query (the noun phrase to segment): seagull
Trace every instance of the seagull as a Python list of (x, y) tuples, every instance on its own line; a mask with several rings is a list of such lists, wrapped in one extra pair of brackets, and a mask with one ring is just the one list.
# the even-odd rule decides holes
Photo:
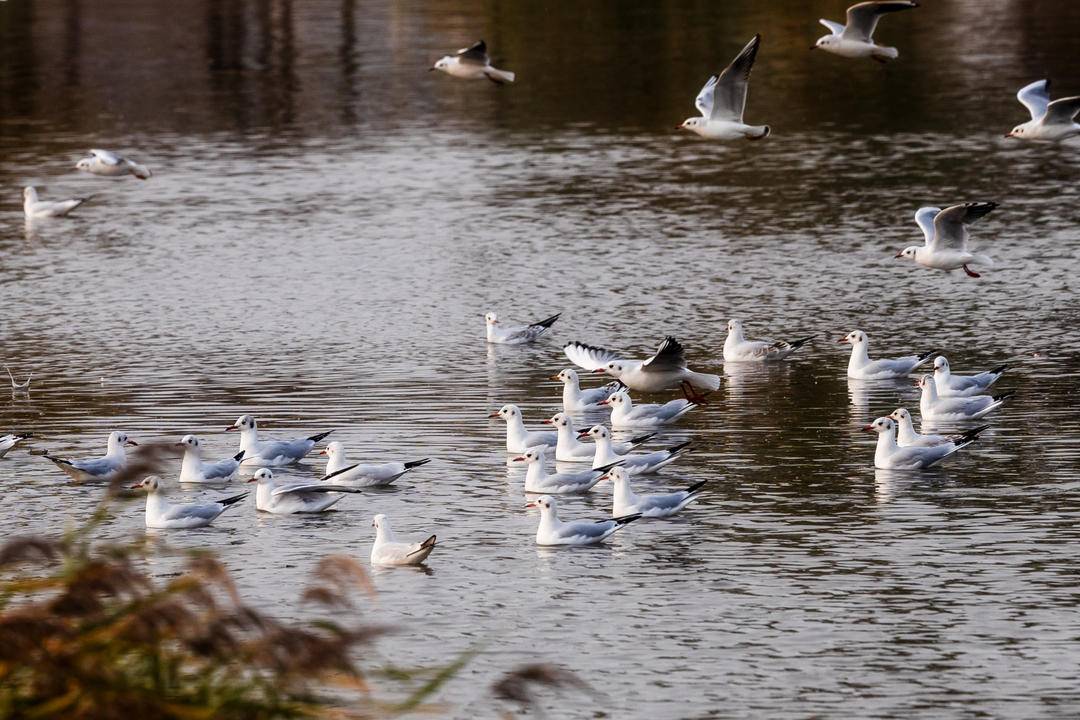
[(934, 378), (938, 394), (943, 397), (962, 396), (968, 396), (980, 394), (996, 382), (1008, 368), (1007, 364), (1000, 365), (990, 370), (972, 375), (955, 375), (951, 373), (949, 363), (945, 356), (940, 355), (935, 358), (934, 365)]
[(966, 245), (969, 238), (968, 226), (998, 207), (995, 202), (969, 202), (940, 210), (935, 207), (922, 207), (915, 212), (915, 219), (925, 236), (925, 245), (912, 245), (897, 253), (894, 257), (910, 259), (925, 267), (949, 271), (962, 268), (969, 277), (978, 278), (980, 274), (970, 269), (968, 265), (992, 265), (994, 261), (985, 255), (972, 253)]
[(485, 316), (487, 343), (515, 345), (530, 343), (537, 339), (560, 318), (561, 312), (532, 324), (506, 327), (500, 327), (500, 322), (495, 312), (487, 312)]
[(605, 373), (614, 378), (630, 389), (645, 392), (656, 392), (681, 386), (689, 399), (700, 404), (705, 404), (704, 397), (698, 390), (709, 392), (717, 390), (721, 379), (716, 375), (694, 372), (687, 368), (682, 345), (673, 336), (668, 336), (660, 345), (653, 356), (643, 361), (621, 359), (618, 352), (573, 341), (564, 346), (564, 353), (576, 365), (592, 372)]
[(881, 15), (919, 7), (918, 3), (913, 0), (884, 0), (880, 1), (859, 2), (846, 10), (846, 25), (820, 18), (820, 23), (830, 30), (830, 34), (819, 38), (811, 49), (821, 49), (841, 56), (856, 58), (870, 57), (880, 62), (885, 63), (898, 57), (899, 53), (896, 48), (878, 45), (873, 42), (872, 36)]
[(439, 70), (453, 76), (468, 79), (479, 79), (485, 77), (496, 84), (513, 83), (515, 79), (515, 73), (494, 68), (490, 62), (485, 42), (481, 40), (469, 47), (460, 49), (455, 55), (448, 55), (440, 58), (428, 71)]
[(652, 427), (671, 424), (699, 405), (687, 399), (676, 399), (663, 404), (644, 404), (635, 406), (627, 392), (623, 391), (618, 391), (599, 404), (604, 405), (610, 405), (612, 409), (611, 418), (612, 428)]
[(753, 126), (745, 124), (743, 119), (748, 93), (749, 78), (762, 37), (757, 33), (728, 66), (717, 76), (711, 76), (696, 98), (695, 105), (702, 116), (686, 119), (677, 129), (689, 130), (704, 138), (716, 140), (729, 140), (745, 138), (749, 140), (761, 140), (771, 133), (769, 125)]
[(660, 451), (636, 455), (616, 453), (612, 447), (610, 431), (602, 425), (596, 425), (586, 431), (580, 431), (582, 436), (588, 435), (594, 439), (596, 446), (593, 463), (594, 469), (610, 465), (619, 461), (623, 461), (621, 465), (629, 474), (651, 474), (674, 461), (683, 454), (690, 442), (684, 442)]
[(579, 472), (562, 472), (548, 475), (545, 467), (546, 463), (548, 446), (542, 445), (531, 448), (521, 456), (513, 458), (514, 462), (528, 462), (524, 488), (526, 493), (549, 494), (578, 494), (587, 492), (595, 486), (608, 470), (618, 465), (621, 461), (597, 468)]
[(117, 177), (131, 174), (143, 181), (151, 177), (151, 171), (145, 166), (134, 162), (113, 151), (98, 149), (90, 149), (91, 156), (78, 161), (75, 168), (100, 176)]
[(376, 514), (372, 521), (372, 526), (376, 528), (376, 538), (372, 548), (370, 561), (373, 565), (390, 566), (401, 566), (418, 565), (424, 562), (436, 546), (436, 535), (432, 535), (420, 543), (409, 543), (397, 541), (387, 517), (383, 514)]
[(344, 484), (356, 487), (377, 487), (389, 485), (410, 470), (430, 462), (430, 458), (407, 462), (390, 462), (378, 464), (349, 464), (343, 444), (335, 441), (328, 444), (320, 454), (329, 456), (325, 470), (326, 476), (332, 478), (333, 484)]
[(234, 424), (225, 428), (225, 432), (240, 431), (240, 448), (245, 454), (241, 462), (246, 465), (277, 466), (293, 464), (304, 458), (314, 447), (319, 442), (329, 435), (332, 431), (317, 434), (306, 438), (283, 441), (259, 440), (256, 419), (249, 414), (238, 417)]
[[(556, 451), (556, 460), (562, 462), (593, 462), (597, 445), (584, 443), (579, 440), (573, 424), (572, 418), (566, 413), (558, 413), (551, 418), (542, 422), (553, 425), (556, 429), (557, 434)], [(653, 437), (654, 432), (629, 439), (628, 441), (612, 441), (611, 445), (613, 450), (618, 453), (626, 453), (644, 443)]]
[(26, 432), (24, 433), (16, 433), (0, 436), (0, 458), (2, 458), (21, 441), (32, 437), (31, 433)]
[(579, 383), (579, 377), (576, 371), (568, 368), (551, 377), (552, 380), (560, 381), (564, 384), (562, 399), (564, 412), (568, 413), (577, 412), (599, 408), (598, 403), (608, 397), (622, 386), (618, 381), (613, 381), (601, 387), (582, 390)]
[(19, 384), (15, 379), (9, 367), (4, 363), (4, 367), (9, 377), (13, 392), (20, 393), (28, 393), (30, 384), (33, 374), (32, 372), (28, 375), (26, 380)]
[(360, 493), (359, 489), (350, 486), (329, 484), (321, 481), (311, 482), (298, 481), (290, 482), (276, 482), (270, 469), (262, 467), (247, 482), (257, 482), (256, 505), (257, 510), (278, 514), (313, 513), (322, 512), (336, 503), (344, 496), (340, 493)]
[(881, 417), (863, 427), (862, 431), (871, 433), (876, 432), (878, 437), (874, 460), (876, 469), (916, 470), (928, 468), (975, 441), (975, 436), (966, 437), (959, 443), (948, 442), (943, 444), (931, 446), (913, 446), (901, 447), (896, 441), (896, 425), (893, 420), (887, 417)]
[(1049, 96), (1049, 80), (1039, 80), (1024, 87), (1017, 94), (1018, 100), (1029, 110), (1032, 119), (1015, 127), (1005, 137), (1031, 140), (1060, 141), (1074, 135), (1080, 134), (1080, 125), (1074, 121), (1080, 110), (1080, 96), (1073, 96), (1059, 99), (1051, 102)]
[(70, 212), (88, 200), (90, 198), (76, 198), (59, 201), (50, 201), (40, 200), (36, 188), (32, 186), (26, 186), (23, 193), (24, 197), (23, 207), (25, 216), (30, 219), (66, 216)]
[(543, 546), (582, 546), (598, 544), (602, 542), (619, 529), (629, 523), (640, 518), (641, 514), (634, 514), (601, 521), (582, 521), (562, 522), (558, 517), (556, 500), (547, 494), (525, 505), (530, 508), (539, 508), (541, 516), (536, 535), (536, 544)]
[(105, 456), (97, 459), (77, 460), (69, 460), (56, 457), (46, 453), (44, 457), (54, 463), (66, 474), (74, 480), (78, 482), (93, 480), (107, 481), (111, 479), (121, 471), (127, 462), (124, 446), (137, 446), (138, 443), (130, 439), (124, 432), (114, 431), (108, 436), (107, 452)]
[(915, 384), (922, 389), (920, 408), (923, 419), (938, 421), (972, 420), (981, 418), (1002, 406), (1007, 399), (1016, 393), (1012, 391), (997, 395), (978, 395), (966, 397), (943, 397), (938, 394), (934, 377), (924, 374)]
[(528, 448), (538, 445), (548, 445), (553, 446), (557, 444), (557, 433), (553, 431), (530, 431), (526, 429), (520, 411), (516, 405), (507, 404), (497, 411), (490, 414), (490, 418), (502, 418), (506, 423), (506, 448), (508, 453), (520, 454), (526, 452)]
[(837, 342), (842, 343), (849, 343), (853, 345), (847, 372), (849, 378), (872, 380), (904, 378), (935, 353), (932, 350), (917, 356), (906, 356), (898, 358), (871, 360), (868, 355), (868, 336), (860, 330), (854, 330)]
[(179, 483), (224, 483), (233, 479), (245, 454), (243, 450), (230, 458), (213, 463), (207, 463), (202, 460), (201, 451), (202, 441), (194, 435), (188, 434), (183, 437), (178, 445), (184, 452), (180, 474)]
[(210, 503), (192, 503), (170, 504), (161, 490), (160, 481), (156, 476), (151, 476), (131, 486), (131, 489), (140, 489), (147, 492), (145, 519), (146, 527), (157, 529), (188, 529), (206, 527), (231, 506), (247, 497), (251, 493), (245, 492)]
[(788, 342), (784, 341), (775, 342), (745, 339), (742, 320), (733, 319), (728, 322), (728, 334), (724, 344), (723, 355), (725, 362), (755, 361), (760, 362), (780, 361), (785, 359), (813, 338), (807, 337)]
[(969, 437), (973, 438), (988, 428), (988, 424), (956, 435), (926, 434), (919, 433), (914, 430), (910, 412), (904, 408), (897, 408), (888, 417), (897, 424), (897, 442), (900, 447), (916, 446), (921, 447), (931, 447), (948, 443), (958, 444)]
[(646, 518), (661, 518), (671, 516), (679, 512), (696, 499), (707, 481), (701, 481), (690, 486), (684, 490), (670, 493), (660, 494), (636, 495), (631, 488), (628, 474), (622, 467), (615, 467), (606, 473), (605, 477), (611, 481), (614, 487), (613, 504), (613, 518), (637, 513)]

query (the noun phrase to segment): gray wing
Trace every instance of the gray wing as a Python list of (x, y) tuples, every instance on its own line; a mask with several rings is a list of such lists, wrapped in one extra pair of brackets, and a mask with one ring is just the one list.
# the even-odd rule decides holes
[(933, 251), (950, 250), (956, 250), (963, 251), (966, 247), (966, 242), (969, 236), (967, 226), (990, 212), (998, 206), (995, 202), (976, 202), (952, 206), (938, 213), (934, 220), (934, 236), (931, 245)]
[(673, 493), (648, 495), (643, 497), (639, 496), (639, 501), (637, 504), (636, 512), (642, 512), (653, 509), (669, 509), (674, 508), (684, 501), (689, 493), (685, 491), (681, 491)]
[(569, 360), (576, 365), (586, 370), (591, 371), (601, 368), (609, 363), (620, 359), (619, 354), (607, 349), (573, 341), (566, 344), (563, 349)]
[(844, 25), (836, 22), (825, 19), (819, 19), (819, 23), (829, 29), (832, 35), (839, 36), (844, 32)]
[(846, 16), (846, 24), (842, 35), (845, 39), (870, 42), (874, 31), (881, 15), (914, 8), (918, 6), (917, 2), (910, 0), (883, 0), (877, 1), (861, 2), (848, 8)]
[(308, 453), (315, 444), (308, 439), (299, 439), (288, 441), (265, 441), (257, 451), (257, 456), (268, 459), (282, 456), (291, 457), (302, 457)]
[(661, 344), (656, 353), (642, 364), (642, 370), (648, 372), (669, 372), (686, 368), (683, 348), (676, 338), (669, 336)]
[(116, 466), (111, 460), (104, 458), (99, 459), (72, 461), (71, 465), (78, 470), (92, 476), (105, 476), (115, 471)]
[(334, 492), (361, 493), (360, 489), (348, 486), (314, 483), (293, 483), (274, 488), (271, 492), (271, 496), (278, 496), (297, 493), (321, 493)]
[(216, 503), (212, 504), (191, 504), (177, 505), (170, 507), (163, 517), (164, 519), (173, 520), (187, 518), (197, 518), (209, 520), (213, 520), (223, 512), (223, 507), (219, 504)]
[(613, 520), (595, 522), (581, 521), (565, 523), (560, 526), (557, 532), (557, 536), (561, 538), (583, 537), (592, 539), (602, 537), (616, 525)]
[(729, 65), (721, 72), (715, 85), (711, 110), (710, 119), (742, 122), (748, 93), (749, 78), (760, 43), (760, 34), (756, 34)]
[(109, 150), (97, 149), (91, 149), (90, 153), (96, 157), (102, 162), (108, 165), (116, 166), (126, 162), (126, 159), (122, 156)]
[(211, 464), (203, 464), (203, 470), (204, 476), (208, 479), (228, 477), (235, 472), (239, 464), (238, 462), (232, 459), (227, 459)]
[(1049, 103), (1046, 109), (1045, 122), (1052, 123), (1070, 123), (1080, 111), (1080, 96), (1072, 96), (1074, 97), (1063, 98)]
[(460, 49), (457, 53), (460, 62), (467, 64), (476, 64), (485, 66), (489, 64), (489, 57), (487, 53), (485, 41), (481, 40), (469, 47)]
[(716, 76), (711, 76), (701, 90), (695, 100), (695, 106), (704, 118), (712, 118), (714, 105), (714, 92), (719, 78)]
[(1019, 90), (1017, 94), (1017, 99), (1028, 109), (1032, 119), (1037, 120), (1045, 115), (1050, 102), (1049, 91), (1049, 80), (1041, 80), (1029, 84)]
[(927, 206), (919, 208), (915, 213), (915, 221), (923, 232), (926, 246), (930, 246), (933, 241), (934, 235), (934, 218), (941, 212), (941, 208)]

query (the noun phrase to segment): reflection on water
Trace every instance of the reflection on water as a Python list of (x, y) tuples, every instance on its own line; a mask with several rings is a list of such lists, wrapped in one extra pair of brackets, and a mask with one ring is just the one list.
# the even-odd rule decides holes
[[(891, 16), (878, 32), (902, 57), (888, 68), (807, 53), (820, 17), (839, 16), (833, 1), (699, 4), (593, 2), (583, 6), (265, 1), (163, 2), (12, 1), (0, 4), (0, 232), (3, 359), (21, 376), (34, 371), (31, 393), (0, 399), (5, 427), (34, 431), (33, 447), (79, 457), (100, 455), (108, 431), (121, 428), (139, 441), (201, 436), (214, 459), (237, 452), (221, 428), (250, 411), (274, 438), (331, 430), (359, 460), (434, 458), (390, 490), (348, 497), (322, 516), (279, 518), (236, 507), (207, 531), (160, 534), (172, 546), (216, 548), (258, 605), (287, 618), (306, 612), (291, 601), (315, 559), (333, 551), (368, 558), (372, 515), (386, 512), (402, 535), (438, 534), (429, 572), (377, 571), (377, 619), (411, 630), (385, 640), (386, 655), (422, 665), (483, 643), (484, 651), (443, 697), (472, 713), (479, 688), (506, 666), (545, 656), (578, 671), (604, 695), (604, 713), (640, 716), (927, 715), (1067, 715), (1080, 701), (1071, 676), (1078, 505), (1076, 385), (1080, 336), (1074, 285), (1077, 146), (1010, 145), (998, 136), (1024, 118), (1014, 89), (1047, 74), (1069, 95), (1080, 4), (958, 1)], [(605, 547), (577, 552), (535, 548), (536, 514), (525, 510), (524, 469), (506, 463), (503, 426), (486, 415), (506, 401), (519, 404), (530, 428), (559, 410), (561, 343), (576, 338), (640, 355), (670, 332), (684, 341), (692, 366), (724, 374), (721, 390), (647, 449), (692, 439), (692, 452), (635, 490), (658, 493), (708, 479), (708, 493), (679, 520), (635, 522)], [(910, 380), (870, 385), (846, 378), (847, 352), (834, 339), (855, 326), (895, 348), (932, 346), (947, 351), (956, 373), (1013, 363), (994, 390), (1018, 392), (976, 444), (927, 474), (874, 471), (874, 439), (857, 428), (897, 407), (919, 408)], [(765, 38), (751, 89), (751, 116), (775, 132), (765, 143), (712, 145), (673, 133), (703, 81), (759, 30)], [(974, 199), (1002, 202), (974, 235), (998, 262), (981, 280), (920, 270), (891, 256), (921, 236), (911, 217), (916, 206)], [(17, 449), (0, 463), (9, 532), (54, 531), (85, 518), (99, 498), (98, 488), (72, 486), (44, 460)], [(766, 368), (720, 362), (727, 319), (739, 316), (761, 336), (816, 335), (791, 361)], [(501, 88), (425, 72), (432, 60), (481, 36), (519, 83)], [(519, 321), (564, 311), (548, 338), (528, 347), (484, 347), (482, 314), (492, 309)], [(149, 163), (156, 176), (146, 183), (77, 175), (71, 167), (88, 147), (113, 147)], [(18, 188), (33, 182), (53, 196), (96, 194), (69, 219), (24, 225)], [(564, 518), (603, 517), (612, 509), (609, 485), (560, 505)], [(117, 508), (109, 535), (143, 532), (141, 507)], [(314, 457), (277, 475), (315, 479), (325, 464)], [(151, 550), (146, 561), (156, 573), (174, 570), (172, 555)], [(178, 497), (212, 497), (219, 488), (173, 488)]]

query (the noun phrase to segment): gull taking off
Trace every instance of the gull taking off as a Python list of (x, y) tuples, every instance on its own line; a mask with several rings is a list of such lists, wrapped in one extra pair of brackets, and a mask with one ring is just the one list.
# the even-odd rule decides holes
[(945, 356), (940, 355), (935, 358), (934, 365), (934, 377), (938, 394), (943, 397), (958, 396), (970, 396), (980, 394), (996, 382), (1008, 367), (1006, 363), (990, 370), (972, 375), (956, 375), (951, 373), (949, 363)]
[(513, 458), (514, 462), (528, 462), (524, 488), (525, 492), (543, 494), (572, 494), (588, 492), (604, 475), (609, 470), (619, 464), (619, 462), (589, 470), (577, 472), (562, 472), (554, 474), (548, 474), (545, 467), (546, 463), (548, 446), (537, 446), (529, 449), (524, 455)]
[(564, 346), (564, 352), (574, 364), (591, 372), (604, 373), (616, 379), (629, 388), (643, 392), (657, 392), (681, 386), (689, 399), (700, 404), (705, 404), (703, 392), (710, 392), (719, 389), (720, 378), (716, 375), (695, 372), (688, 369), (684, 355), (684, 348), (673, 336), (667, 336), (653, 356), (643, 361), (621, 359), (619, 354), (611, 350), (578, 342), (571, 342)]
[(679, 458), (690, 444), (689, 441), (678, 444), (664, 450), (640, 454), (622, 454), (615, 452), (612, 447), (610, 430), (601, 425), (596, 425), (587, 431), (583, 431), (579, 434), (591, 436), (596, 444), (593, 463), (593, 469), (618, 464), (630, 474), (652, 474)]
[(321, 482), (280, 482), (274, 480), (272, 472), (266, 468), (260, 468), (248, 482), (257, 482), (256, 497), (256, 508), (261, 511), (279, 514), (312, 513), (322, 512), (338, 502), (344, 496), (340, 493), (360, 493), (358, 488)]
[(612, 409), (611, 418), (612, 428), (652, 427), (671, 424), (699, 405), (687, 399), (676, 399), (663, 404), (644, 404), (635, 406), (627, 393), (622, 390), (613, 394), (600, 405), (610, 405)]
[(183, 437), (179, 444), (184, 453), (182, 463), (179, 481), (183, 483), (221, 483), (231, 481), (235, 476), (245, 452), (242, 450), (233, 457), (213, 463), (207, 463), (202, 460), (201, 451), (202, 441), (193, 435), (189, 434)]
[(496, 313), (488, 311), (485, 315), (487, 343), (518, 345), (532, 342), (537, 339), (559, 319), (559, 313), (532, 324), (502, 327)]
[(1015, 127), (1004, 137), (1030, 140), (1059, 141), (1080, 133), (1080, 124), (1075, 123), (1075, 118), (1080, 111), (1080, 96), (1067, 97), (1051, 102), (1049, 95), (1049, 80), (1040, 80), (1027, 85), (1018, 92), (1017, 99), (1029, 110), (1032, 119)]
[(888, 417), (897, 424), (897, 442), (900, 447), (916, 446), (923, 447), (930, 447), (950, 443), (959, 444), (968, 438), (972, 439), (990, 426), (984, 425), (957, 435), (925, 434), (919, 433), (914, 430), (911, 414), (906, 408), (899, 408), (894, 411)]
[[(582, 443), (578, 438), (578, 434), (575, 430), (571, 417), (565, 413), (558, 413), (543, 423), (555, 426), (557, 432), (556, 455), (556, 460), (562, 462), (593, 462), (597, 445), (593, 444)], [(653, 437), (653, 432), (624, 441), (614, 441), (610, 444), (616, 453), (625, 453), (644, 443)]]
[(998, 204), (991, 202), (972, 202), (953, 206), (940, 211), (937, 207), (922, 207), (915, 212), (915, 220), (924, 234), (925, 242), (923, 246), (912, 245), (897, 253), (895, 257), (910, 259), (926, 267), (948, 271), (962, 268), (969, 277), (978, 278), (980, 274), (970, 269), (968, 265), (992, 265), (993, 261), (985, 255), (972, 253), (967, 246), (969, 235), (967, 227), (996, 208)]
[(559, 518), (555, 499), (547, 494), (529, 503), (525, 507), (540, 508), (540, 520), (536, 534), (536, 544), (543, 546), (581, 546), (599, 544), (628, 523), (641, 518), (639, 513), (596, 522), (582, 521), (562, 522)]
[(547, 445), (554, 446), (557, 442), (557, 433), (553, 431), (530, 431), (526, 429), (519, 408), (512, 404), (507, 404), (497, 411), (490, 414), (490, 418), (502, 418), (506, 423), (506, 452), (520, 454), (526, 452), (528, 448), (539, 445)]
[(856, 58), (870, 57), (883, 63), (896, 59), (900, 53), (896, 48), (876, 45), (871, 38), (881, 15), (918, 7), (918, 3), (911, 0), (883, 0), (857, 3), (846, 10), (846, 25), (823, 19), (818, 21), (830, 30), (830, 34), (819, 38), (811, 49), (821, 49), (841, 56)]
[(16, 381), (10, 369), (5, 363), (4, 367), (9, 377), (12, 389), (14, 393), (28, 393), (30, 384), (33, 375), (32, 371), (24, 382), (20, 383)]
[(871, 360), (868, 355), (868, 336), (860, 330), (854, 330), (837, 342), (842, 343), (850, 343), (852, 347), (847, 373), (849, 378), (872, 380), (904, 378), (934, 354), (934, 350), (918, 355), (906, 356), (898, 358)]
[(686, 119), (677, 129), (687, 129), (707, 139), (722, 140), (742, 139), (759, 140), (771, 134), (769, 125), (753, 126), (745, 124), (743, 119), (747, 99), (749, 78), (760, 43), (761, 35), (755, 35), (730, 64), (717, 76), (711, 76), (696, 98), (695, 105), (702, 116)]
[(515, 79), (515, 73), (494, 68), (490, 62), (485, 42), (481, 40), (470, 47), (458, 50), (456, 54), (444, 56), (434, 64), (430, 71), (439, 70), (455, 77), (470, 79), (480, 79), (485, 77), (497, 84), (512, 83)]
[(881, 417), (862, 428), (863, 432), (878, 433), (874, 462), (877, 469), (915, 470), (928, 468), (975, 441), (975, 435), (966, 436), (958, 443), (949, 442), (932, 446), (913, 446), (902, 447), (897, 443), (895, 422), (887, 417)]
[(32, 437), (32, 433), (13, 433), (0, 437), (0, 458), (2, 458), (21, 441)]
[(146, 166), (134, 162), (117, 153), (108, 150), (98, 149), (90, 149), (91, 156), (78, 161), (75, 167), (80, 170), (101, 176), (112, 177), (118, 177), (130, 174), (140, 179), (145, 180), (151, 178), (151, 172)]
[(24, 190), (23, 194), (24, 198), (23, 207), (25, 216), (29, 219), (65, 216), (90, 198), (76, 198), (59, 201), (50, 201), (40, 200), (36, 188), (28, 185)]
[(346, 485), (357, 487), (376, 487), (389, 485), (410, 470), (430, 462), (429, 458), (406, 462), (391, 462), (375, 464), (349, 464), (343, 444), (339, 442), (332, 442), (319, 454), (329, 456), (325, 471), (326, 477), (332, 477), (333, 484)]
[(111, 479), (125, 467), (126, 461), (125, 446), (137, 446), (138, 444), (122, 432), (114, 431), (109, 435), (106, 455), (102, 458), (83, 460), (66, 460), (45, 453), (44, 457), (54, 463), (66, 474), (77, 482), (90, 481), (106, 481)]
[(671, 516), (679, 512), (696, 499), (707, 481), (700, 481), (681, 491), (661, 494), (636, 495), (631, 488), (628, 474), (622, 467), (615, 467), (604, 476), (612, 481), (614, 487), (613, 504), (613, 518), (636, 513), (648, 518), (661, 518)]
[(397, 541), (387, 517), (382, 514), (378, 514), (372, 519), (372, 524), (376, 529), (376, 538), (371, 553), (370, 560), (373, 565), (392, 566), (399, 566), (418, 565), (425, 561), (436, 546), (436, 536), (432, 535), (420, 543), (410, 543)]
[(234, 424), (225, 428), (225, 432), (240, 431), (240, 450), (245, 453), (241, 461), (244, 465), (275, 466), (293, 464), (304, 458), (318, 443), (333, 431), (328, 431), (305, 438), (283, 441), (259, 440), (256, 419), (249, 414), (238, 417)]
[(920, 409), (923, 420), (944, 421), (975, 420), (985, 416), (1003, 405), (1005, 401), (1015, 393), (1009, 392), (993, 396), (985, 395), (978, 395), (967, 397), (943, 397), (938, 394), (934, 378), (929, 375), (924, 375), (916, 382), (916, 386), (921, 388)]
[(725, 362), (739, 362), (743, 361), (768, 362), (784, 360), (793, 353), (813, 338), (807, 337), (788, 342), (784, 341), (775, 342), (745, 339), (742, 321), (733, 318), (728, 324), (728, 334), (724, 344), (723, 355)]
[(231, 506), (247, 497), (250, 492), (245, 492), (210, 503), (196, 503), (170, 504), (161, 490), (159, 478), (151, 476), (130, 487), (143, 490), (147, 493), (145, 516), (145, 527), (159, 529), (189, 529), (209, 526), (213, 521)]

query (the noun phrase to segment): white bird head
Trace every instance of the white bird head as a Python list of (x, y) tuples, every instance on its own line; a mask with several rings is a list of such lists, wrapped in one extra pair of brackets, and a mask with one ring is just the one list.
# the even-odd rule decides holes
[(234, 424), (225, 428), (225, 432), (236, 431), (244, 432), (256, 429), (256, 422), (254, 417), (250, 415), (242, 415), (236, 420)]
[(728, 332), (733, 334), (737, 333), (741, 335), (743, 331), (743, 325), (741, 320), (735, 319), (731, 319), (728, 323)]
[(130, 439), (124, 432), (114, 431), (109, 435), (108, 442), (108, 452), (111, 453), (126, 446), (137, 446), (138, 443)]
[(570, 418), (567, 414), (560, 412), (553, 416), (552, 418), (542, 421), (545, 424), (549, 424), (555, 426), (556, 428), (565, 427), (572, 427), (572, 422)]
[(925, 389), (930, 388), (936, 390), (936, 385), (933, 377), (929, 375), (923, 375), (916, 381), (915, 385), (921, 389)]
[(429, 71), (439, 70), (444, 72), (448, 70), (453, 62), (454, 58), (450, 56), (444, 56), (437, 61), (436, 61)]
[(253, 482), (262, 484), (263, 483), (271, 482), (273, 479), (273, 473), (267, 468), (259, 468), (247, 482), (249, 483)]
[(1028, 130), (1028, 123), (1023, 123), (1015, 127), (1003, 137), (1008, 138), (1021, 138), (1025, 136)]
[(622, 363), (618, 361), (613, 361), (600, 368), (598, 368), (593, 372), (600, 373), (605, 373), (608, 375), (617, 379), (621, 377), (626, 370), (626, 366)]
[(632, 402), (627, 392), (621, 390), (611, 394), (608, 398), (597, 403), (599, 405), (609, 405), (620, 408), (624, 411), (628, 411), (632, 406)]
[(605, 439), (610, 437), (610, 433), (607, 428), (602, 425), (596, 425), (589, 429), (580, 431), (579, 436), (583, 437), (586, 436), (590, 436), (596, 439)]
[(600, 479), (601, 481), (608, 480), (617, 485), (623, 483), (628, 482), (629, 477), (625, 469), (621, 466), (617, 466), (607, 471)]
[(499, 323), (497, 313), (493, 312), (489, 312), (484, 315), (486, 325), (491, 326), (495, 325)]
[(29, 200), (37, 200), (37, 193), (36, 189), (32, 186), (28, 186), (24, 188), (24, 199)]
[(948, 372), (950, 369), (949, 363), (945, 356), (938, 355), (934, 361), (934, 367), (935, 373), (939, 372), (944, 373)]
[(893, 431), (895, 428), (895, 424), (893, 420), (888, 417), (879, 417), (873, 422), (863, 427), (861, 431), (871, 433), (869, 432), (880, 434)]
[(489, 417), (492, 418), (501, 418), (506, 421), (509, 421), (515, 418), (521, 418), (520, 410), (514, 404), (508, 404), (503, 406), (497, 411), (492, 413)]
[(539, 445), (529, 448), (523, 455), (513, 458), (513, 462), (526, 462), (530, 464), (544, 461), (548, 447), (547, 445)]
[(842, 343), (848, 343), (854, 345), (864, 344), (868, 342), (868, 337), (862, 330), (853, 330), (837, 342)]
[(372, 520), (372, 527), (379, 529), (389, 529), (389, 522), (384, 514), (376, 514)]
[(811, 49), (818, 49), (827, 48), (839, 44), (841, 38), (837, 35), (829, 34), (819, 38)]
[(706, 117), (696, 116), (685, 120), (675, 129), (683, 129), (695, 131), (705, 127), (707, 121)]
[(191, 434), (186, 434), (181, 440), (179, 444), (182, 450), (198, 453), (202, 442), (195, 436)]
[(318, 454), (330, 456), (330, 458), (334, 458), (344, 453), (344, 447), (342, 443), (338, 441), (334, 441), (327, 444), (327, 446)]
[(130, 486), (131, 489), (140, 489), (150, 493), (155, 493), (159, 491), (160, 487), (160, 479), (156, 476), (151, 475), (147, 477), (143, 480)]
[(556, 375), (551, 378), (554, 380), (562, 381), (564, 384), (575, 383), (579, 381), (578, 375), (574, 369), (564, 369)]
[(542, 516), (546, 516), (550, 513), (557, 516), (557, 507), (555, 499), (548, 495), (544, 495), (526, 504), (526, 508), (538, 508)]
[(76, 163), (75, 168), (81, 170), (87, 171), (91, 169), (94, 159), (95, 158), (91, 157), (81, 159)]
[(901, 258), (915, 260), (919, 246), (911, 245), (896, 253), (895, 258)]
[(898, 408), (891, 413), (888, 417), (898, 422), (904, 421), (905, 419), (909, 421), (911, 420), (911, 416), (909, 411), (904, 408)]

